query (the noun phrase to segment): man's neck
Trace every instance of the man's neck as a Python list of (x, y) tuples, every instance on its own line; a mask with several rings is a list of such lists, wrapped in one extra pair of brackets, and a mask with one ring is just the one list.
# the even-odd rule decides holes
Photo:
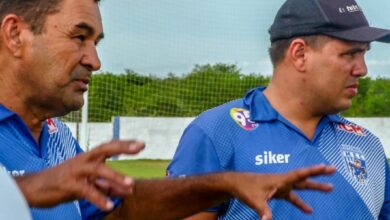
[(19, 115), (24, 122), (28, 127), (30, 131), (37, 143), (39, 143), (39, 139), (46, 117), (45, 113), (42, 108), (28, 101), (29, 90), (21, 81), (23, 70), (19, 61), (20, 60), (13, 59), (12, 55), (3, 50), (0, 56), (0, 65), (9, 67), (7, 68), (1, 69), (0, 76), (0, 103), (7, 108), (12, 111)]
[(280, 114), (304, 133), (308, 139), (312, 140), (315, 134), (316, 129), (323, 115), (317, 115), (313, 113), (310, 104), (305, 98), (285, 88), (279, 88), (278, 86), (271, 83), (270, 85), (264, 92), (265, 97), (267, 98), (273, 108)]
[[(42, 116), (38, 113), (39, 111), (35, 109), (31, 106), (28, 106), (26, 102), (21, 99), (20, 97), (10, 96), (4, 96), (0, 98), (0, 103), (10, 110), (14, 112), (22, 119), (29, 129), (37, 144), (38, 143), (39, 145), (39, 140), (42, 129), (46, 118)], [(14, 97), (12, 98), (6, 98), (4, 97)]]
[(45, 119), (41, 119), (37, 117), (32, 114), (27, 114), (29, 113), (24, 112), (24, 114), (18, 114), (26, 124), (28, 127), (34, 139), (39, 146), (40, 142), (40, 136), (44, 125)]

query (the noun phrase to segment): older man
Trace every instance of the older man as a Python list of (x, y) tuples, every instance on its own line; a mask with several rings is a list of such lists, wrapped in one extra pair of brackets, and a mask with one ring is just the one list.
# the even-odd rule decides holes
[[(369, 50), (371, 41), (390, 42), (390, 31), (376, 28), (370, 27), (360, 7), (352, 0), (287, 0), (280, 9), (270, 29), (271, 47), (269, 51), (274, 70), (270, 85), (266, 88), (257, 88), (252, 90), (242, 99), (236, 100), (205, 112), (189, 125), (185, 131), (173, 160), (168, 169), (171, 176), (195, 174), (228, 170), (244, 171), (264, 173), (276, 173), (317, 163), (331, 164), (337, 166), (337, 175), (327, 178), (336, 187), (329, 196), (320, 197), (316, 192), (303, 192), (298, 194), (305, 200), (309, 202), (316, 211), (309, 216), (288, 206), (284, 201), (271, 201), (270, 206), (276, 219), (390, 219), (390, 172), (383, 148), (378, 138), (365, 129), (336, 114), (351, 107), (353, 97), (358, 93), (359, 79), (368, 73), (364, 58), (365, 53)], [(192, 217), (192, 219), (259, 219), (256, 213), (235, 198), (216, 207)], [(356, 161), (359, 166), (350, 164)]]

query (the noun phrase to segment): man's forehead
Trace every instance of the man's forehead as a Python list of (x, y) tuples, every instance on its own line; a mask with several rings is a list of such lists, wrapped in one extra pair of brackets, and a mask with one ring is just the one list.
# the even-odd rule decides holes
[(343, 41), (347, 44), (348, 44), (349, 47), (362, 49), (363, 50), (369, 50), (370, 48), (370, 43), (364, 42), (359, 42), (347, 41)]
[(370, 43), (366, 42), (362, 42), (350, 41), (336, 38), (332, 37), (329, 37), (328, 43), (336, 43), (346, 48), (358, 48), (364, 50), (369, 50), (370, 48)]
[(97, 3), (93, 0), (81, 0), (83, 1), (75, 0), (64, 0), (62, 4), (59, 9), (58, 13), (52, 15), (55, 17), (56, 22), (62, 23), (69, 28), (74, 29), (81, 29), (88, 32), (90, 34), (95, 34), (102, 38), (103, 32), (102, 21), (100, 11)]

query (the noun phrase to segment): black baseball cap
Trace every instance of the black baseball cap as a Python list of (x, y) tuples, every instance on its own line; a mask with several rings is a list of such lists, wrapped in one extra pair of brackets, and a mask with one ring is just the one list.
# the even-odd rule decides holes
[(271, 42), (282, 39), (286, 39), (299, 36), (303, 36), (321, 34), (349, 41), (366, 42), (377, 41), (390, 43), (390, 30), (372, 27), (370, 27), (367, 20), (364, 15), (362, 10), (354, 0), (287, 0), (279, 10), (269, 30)]

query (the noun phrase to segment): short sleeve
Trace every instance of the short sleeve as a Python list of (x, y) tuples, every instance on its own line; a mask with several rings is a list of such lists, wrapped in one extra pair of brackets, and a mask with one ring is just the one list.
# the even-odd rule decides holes
[(175, 154), (172, 161), (168, 167), (167, 171), (168, 175), (172, 177), (185, 176), (208, 173), (215, 172), (219, 172), (223, 171), (220, 164), (219, 160), (212, 142), (205, 132), (201, 128), (195, 124), (190, 124), (185, 130), (182, 136)]
[[(212, 142), (205, 132), (198, 126), (194, 124), (192, 124), (187, 127), (182, 136), (175, 154), (173, 159), (167, 169), (168, 176), (173, 177), (181, 177), (208, 173), (219, 172), (223, 171), (220, 164), (219, 160)], [(205, 210), (208, 211), (215, 212), (223, 210), (227, 202), (217, 207), (212, 208)]]

